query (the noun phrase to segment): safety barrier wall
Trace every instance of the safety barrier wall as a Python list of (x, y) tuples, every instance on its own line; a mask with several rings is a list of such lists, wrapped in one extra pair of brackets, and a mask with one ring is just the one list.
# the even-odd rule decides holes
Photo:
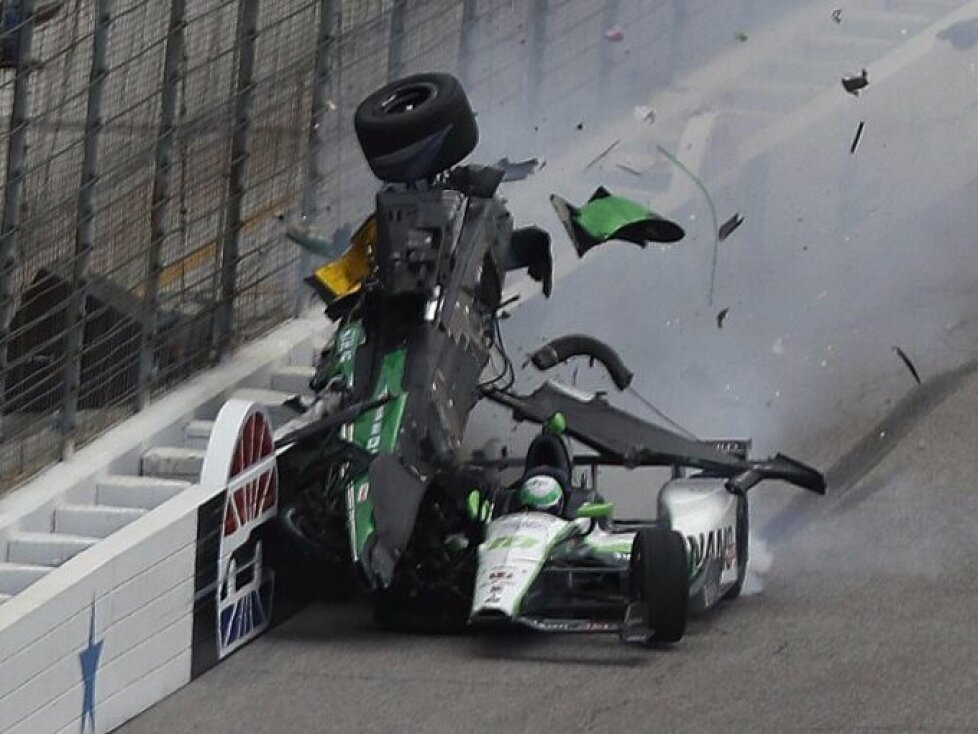
[(201, 482), (70, 560), (0, 607), (0, 723), (7, 734), (67, 731), (109, 731), (206, 670), (269, 626), (274, 607), (274, 574), (263, 557), (263, 534), (277, 510), (278, 487), (270, 420), (266, 410), (247, 401), (230, 400), (218, 415), (207, 451)]
[(190, 681), (197, 518), (200, 491), (190, 490), (60, 567), (0, 608), (0, 719), (7, 734), (36, 734), (40, 732), (101, 732), (110, 730)]
[[(102, 479), (139, 474), (140, 456), (152, 446), (177, 443), (189, 421), (217, 412), (199, 482), (178, 490), (176, 495), (59, 565), (52, 558), (34, 561), (58, 566), (36, 580), (24, 576), (23, 590), (0, 602), (0, 732), (107, 732), (184, 684), (261, 631), (270, 619), (274, 577), (259, 548), (264, 526), (276, 511), (274, 488), (261, 473), (230, 477), (232, 460), (248, 419), (259, 414), (267, 432), (252, 462), (268, 473), (271, 418), (259, 405), (229, 397), (241, 386), (267, 384), (273, 371), (293, 365), (308, 367), (330, 330), (318, 310), (280, 328), (236, 353), (227, 364), (199, 376), (78, 452), (71, 460), (47, 469), (30, 484), (0, 500), (0, 548), (21, 532), (50, 532), (59, 507), (94, 500)], [(260, 512), (237, 511), (233, 528), (226, 522), (229, 486), (259, 499)], [(240, 564), (253, 584), (229, 582), (227, 572)], [(7, 583), (19, 566), (1, 563)], [(24, 564), (24, 574), (40, 569)], [(217, 597), (218, 586), (226, 590), (223, 599)], [(256, 593), (265, 616), (260, 619)], [(64, 538), (49, 535), (54, 544)]]

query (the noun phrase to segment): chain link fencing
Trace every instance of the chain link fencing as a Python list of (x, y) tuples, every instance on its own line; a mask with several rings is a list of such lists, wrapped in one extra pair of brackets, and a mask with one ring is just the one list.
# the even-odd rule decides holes
[[(221, 359), (228, 351), (279, 324), (305, 305), (301, 280), (316, 263), (283, 237), (288, 222), (332, 240), (339, 251), (368, 208), (378, 185), (363, 162), (353, 131), (353, 112), (361, 99), (391, 78), (436, 69), (460, 74), (481, 120), (514, 120), (538, 130), (548, 120), (569, 119), (668, 80), (693, 62), (682, 54), (684, 28), (699, 14), (731, 15), (730, 4), (712, 0), (2, 0), (0, 43), (0, 490), (13, 486), (148, 404), (161, 393)], [(631, 43), (611, 43), (605, 33), (615, 23), (626, 29)], [(712, 41), (718, 47), (733, 40), (729, 27)]]

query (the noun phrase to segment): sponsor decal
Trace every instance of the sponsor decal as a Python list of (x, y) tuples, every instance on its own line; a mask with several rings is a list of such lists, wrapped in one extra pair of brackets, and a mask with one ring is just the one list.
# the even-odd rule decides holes
[[(384, 426), (385, 406), (380, 406), (374, 410), (374, 414), (370, 427), (370, 431), (365, 445), (365, 449), (375, 454), (380, 448), (382, 437), (382, 431)], [(388, 394), (387, 390), (383, 390), (376, 396), (379, 398), (385, 398)]]
[(271, 427), (263, 411), (242, 401), (229, 401), (215, 423), (215, 436), (211, 439), (201, 481), (202, 486), (225, 486), (198, 510), (198, 522), (192, 660), (192, 677), (197, 676), (263, 632), (271, 623), (276, 576), (264, 558), (270, 525), (277, 513), (279, 489)]
[(357, 349), (362, 342), (362, 329), (359, 323), (356, 323), (343, 328), (337, 336), (336, 344), (338, 357), (337, 364), (342, 367), (351, 364), (356, 353)]
[(219, 554), (218, 596), (219, 660), (259, 634), (270, 623), (274, 575), (263, 563), (261, 538), (253, 531), (275, 517), (277, 509), (278, 481), (271, 430), (263, 414), (254, 412), (246, 421), (240, 433), (228, 477), (229, 482), (225, 502), (225, 514)]
[(708, 558), (715, 558), (721, 561), (725, 570), (731, 568), (736, 560), (736, 551), (734, 530), (732, 525), (696, 535), (687, 535), (686, 538), (689, 550), (691, 569), (694, 575), (699, 572)]
[(540, 631), (563, 633), (590, 633), (613, 632), (618, 631), (621, 627), (620, 623), (594, 620), (568, 620), (533, 618), (524, 617), (516, 620), (522, 624)]
[(746, 458), (751, 446), (751, 442), (747, 440), (726, 439), (728, 440), (717, 440), (705, 442), (710, 446), (717, 451), (739, 457)]
[(526, 535), (507, 535), (494, 538), (487, 543), (486, 550), (491, 551), (501, 549), (524, 549), (534, 547), (540, 543), (539, 539)]

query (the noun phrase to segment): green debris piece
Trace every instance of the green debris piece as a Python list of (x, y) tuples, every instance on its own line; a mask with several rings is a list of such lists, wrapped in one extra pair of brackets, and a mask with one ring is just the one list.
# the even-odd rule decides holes
[(577, 208), (555, 194), (551, 196), (551, 203), (581, 257), (594, 246), (610, 240), (619, 240), (633, 243), (643, 247), (649, 242), (673, 243), (685, 237), (683, 229), (677, 224), (663, 217), (644, 205), (626, 198), (613, 195), (601, 186), (583, 207)]
[(748, 40), (748, 36), (745, 32), (740, 31), (735, 34), (736, 41), (737, 40), (740, 42), (745, 42)]
[(581, 209), (578, 218), (578, 223), (590, 234), (597, 239), (605, 240), (611, 237), (622, 228), (641, 220), (656, 216), (652, 211), (642, 205), (622, 197), (614, 196), (608, 196), (591, 202)]
[(468, 495), (466, 504), (467, 514), (471, 520), (479, 520), (480, 502), (480, 494), (478, 490), (473, 490)]

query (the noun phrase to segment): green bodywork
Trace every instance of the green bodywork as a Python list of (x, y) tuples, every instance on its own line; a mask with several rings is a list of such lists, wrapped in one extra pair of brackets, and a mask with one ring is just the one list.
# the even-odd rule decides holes
[[(400, 430), (408, 397), (401, 391), (405, 360), (405, 349), (399, 349), (385, 355), (379, 376), (371, 397), (375, 399), (397, 394), (393, 400), (360, 415), (353, 425), (353, 442), (373, 454), (390, 453), (394, 450)], [(354, 545), (353, 550), (355, 558), (359, 558), (368, 539), (374, 531), (373, 504), (369, 494), (368, 476), (364, 474), (353, 479), (348, 497), (353, 506), (351, 535)]]
[[(407, 395), (403, 393), (402, 384), (406, 353), (405, 349), (396, 349), (385, 355), (377, 381), (370, 395), (371, 399), (395, 396), (392, 400), (359, 415), (355, 421), (343, 428), (343, 436), (372, 454), (391, 453), (396, 445), (407, 403)], [(346, 500), (352, 553), (355, 560), (359, 559), (367, 541), (375, 530), (373, 506), (369, 491), (368, 473), (363, 473), (351, 478), (346, 489)], [(336, 377), (342, 377), (348, 390), (353, 388), (357, 350), (365, 343), (365, 334), (361, 322), (357, 321), (343, 327), (337, 332), (331, 357), (320, 371), (323, 386)]]
[(310, 386), (315, 390), (322, 390), (333, 378), (340, 376), (344, 379), (345, 387), (349, 390), (353, 385), (356, 352), (366, 339), (361, 322), (357, 321), (340, 328), (335, 336), (333, 346), (329, 354), (329, 359), (322, 359)]
[(593, 200), (580, 209), (576, 220), (582, 228), (595, 239), (603, 241), (612, 238), (618, 232), (625, 227), (652, 219), (661, 219), (659, 215), (643, 205), (625, 198), (616, 196), (609, 196)]

